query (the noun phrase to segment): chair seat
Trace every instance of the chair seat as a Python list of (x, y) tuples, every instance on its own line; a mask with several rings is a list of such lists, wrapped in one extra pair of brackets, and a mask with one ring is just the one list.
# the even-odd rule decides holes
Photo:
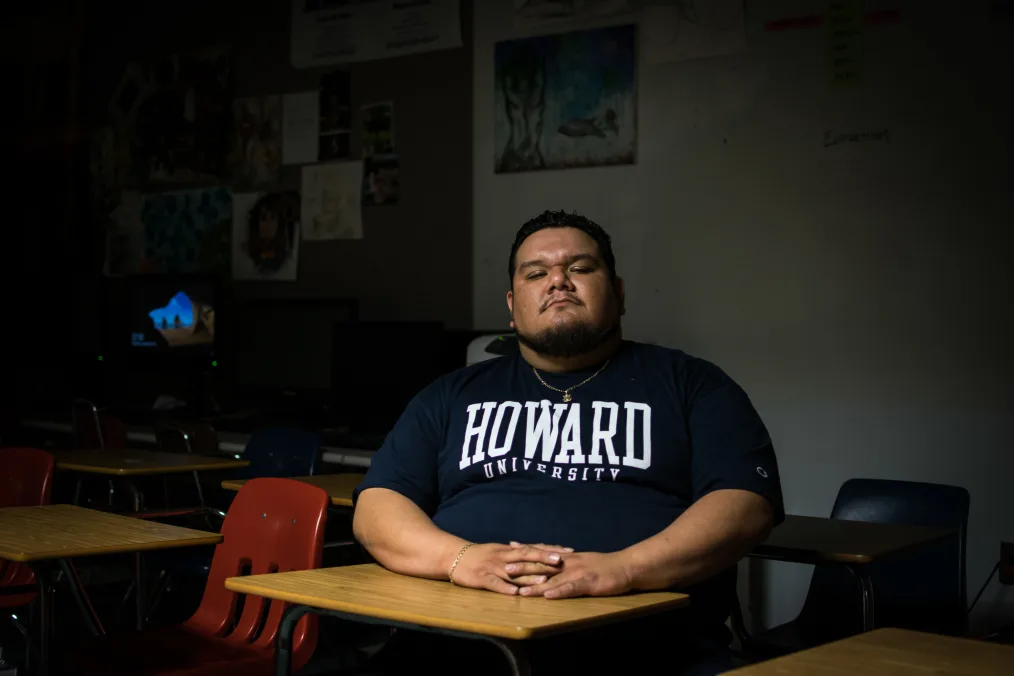
[(227, 640), (207, 637), (182, 625), (166, 627), (153, 627), (138, 633), (130, 632), (106, 635), (91, 639), (70, 656), (65, 668), (67, 673), (85, 676), (209, 676), (218, 675), (267, 676), (273, 672), (274, 650), (259, 649), (233, 644)]

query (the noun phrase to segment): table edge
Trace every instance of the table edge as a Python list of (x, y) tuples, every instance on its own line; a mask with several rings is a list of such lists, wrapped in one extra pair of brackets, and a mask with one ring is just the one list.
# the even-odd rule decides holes
[(158, 542), (100, 548), (81, 548), (34, 554), (29, 554), (0, 551), (0, 559), (20, 563), (28, 563), (72, 558), (162, 550), (221, 543), (223, 538), (222, 534), (210, 534), (206, 536), (179, 541)]
[(187, 465), (133, 468), (118, 468), (95, 465), (88, 465), (76, 463), (72, 461), (56, 461), (56, 470), (67, 470), (90, 474), (121, 476), (132, 476), (170, 474), (198, 471), (237, 469), (249, 466), (250, 460), (217, 460), (213, 462), (199, 465)]
[(398, 611), (380, 614), (371, 611), (369, 606), (347, 602), (320, 603), (321, 599), (310, 594), (265, 589), (255, 584), (246, 583), (243, 577), (230, 577), (225, 580), (225, 588), (231, 591), (253, 595), (298, 605), (304, 605), (320, 611), (332, 611), (367, 618), (425, 626), (430, 628), (445, 629), (487, 637), (516, 640), (528, 640), (594, 626), (612, 624), (617, 622), (660, 613), (664, 611), (684, 608), (690, 604), (690, 596), (676, 592), (675, 599), (629, 610), (618, 617), (596, 617), (585, 620), (570, 621), (544, 628), (529, 628), (513, 626), (485, 624), (481, 622), (461, 622), (453, 620), (444, 622), (427, 624), (419, 621), (422, 617), (415, 614)]

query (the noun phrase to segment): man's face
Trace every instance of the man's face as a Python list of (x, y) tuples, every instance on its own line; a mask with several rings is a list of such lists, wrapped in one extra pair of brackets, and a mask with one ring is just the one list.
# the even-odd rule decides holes
[[(507, 302), (512, 314), (512, 325), (522, 339), (527, 338), (533, 343), (547, 345), (549, 354), (558, 351), (560, 356), (568, 356), (568, 343), (575, 349), (595, 342), (595, 335), (607, 336), (607, 332), (618, 326), (623, 304), (623, 285), (620, 279), (614, 281), (600, 254), (597, 243), (583, 231), (568, 227), (550, 227), (539, 231), (528, 237), (517, 251), (512, 291), (507, 293)], [(554, 343), (561, 346), (557, 351), (550, 345)]]

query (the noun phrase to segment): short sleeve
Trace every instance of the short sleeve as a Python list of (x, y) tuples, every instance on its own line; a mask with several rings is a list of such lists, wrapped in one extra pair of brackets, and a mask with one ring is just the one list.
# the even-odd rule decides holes
[(784, 519), (784, 508), (776, 456), (768, 431), (744, 390), (715, 365), (696, 359), (697, 363), (687, 368), (685, 383), (689, 404), (688, 412), (693, 474), (692, 479), (694, 501), (713, 491), (724, 489), (740, 489), (756, 493), (767, 499), (774, 509), (776, 525)]
[(354, 491), (353, 502), (357, 502), (362, 491), (371, 488), (386, 488), (397, 492), (409, 499), (430, 516), (435, 512), (438, 502), (437, 457), (443, 442), (444, 398), (438, 381), (422, 391), (410, 402), (381, 447), (374, 456), (364, 479)]

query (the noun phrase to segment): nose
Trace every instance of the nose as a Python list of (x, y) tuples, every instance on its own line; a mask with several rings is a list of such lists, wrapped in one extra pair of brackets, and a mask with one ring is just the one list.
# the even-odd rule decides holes
[(557, 266), (552, 268), (549, 275), (550, 285), (548, 291), (551, 293), (555, 291), (574, 291), (574, 287), (564, 266)]

